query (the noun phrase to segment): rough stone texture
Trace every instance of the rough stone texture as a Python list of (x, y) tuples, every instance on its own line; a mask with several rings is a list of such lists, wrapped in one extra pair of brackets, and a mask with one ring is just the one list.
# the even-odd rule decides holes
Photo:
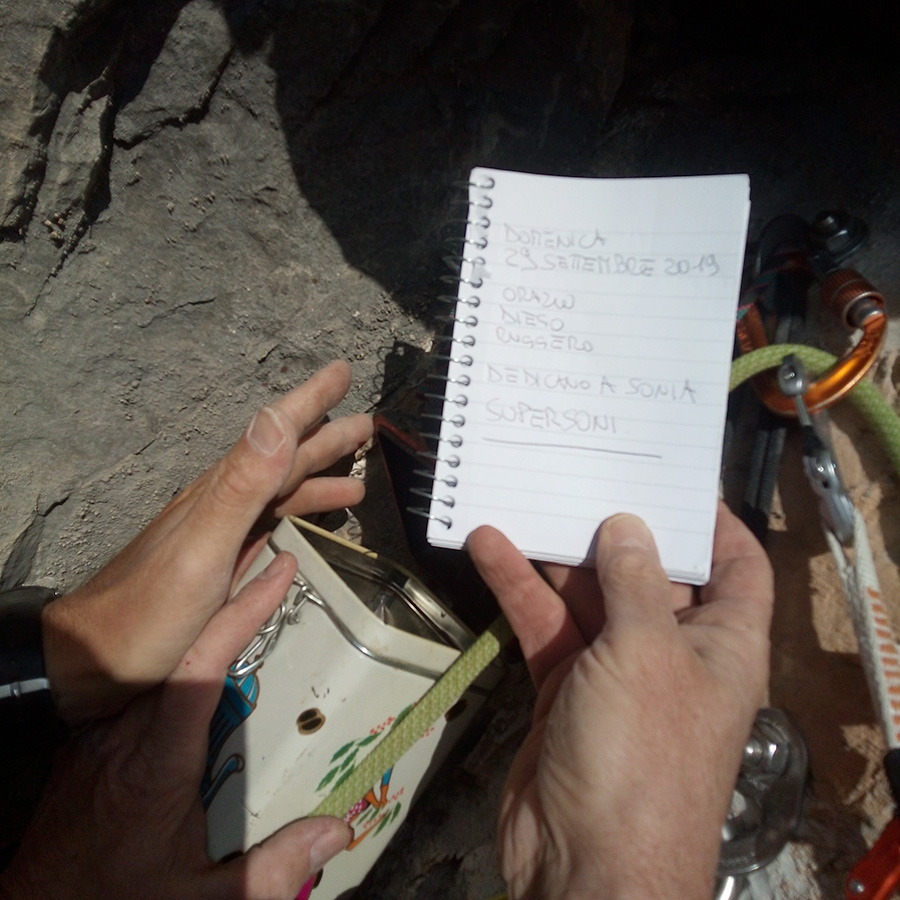
[(38, 0), (28, 5), (11, 2), (0, 4), (0, 32), (3, 36), (3, 58), (0, 62), (0, 149), (5, 163), (0, 180), (0, 229), (21, 229), (27, 222), (47, 162), (47, 144), (62, 102), (68, 92), (81, 90), (94, 61), (87, 55), (71, 56), (65, 36), (79, 36), (85, 24), (102, 13), (112, 0)]
[[(68, 0), (0, 0), (0, 504), (0, 585), (32, 580), (69, 589), (101, 564), (234, 439), (256, 408), (336, 355), (354, 362), (355, 380), (344, 410), (371, 409), (406, 395), (422, 376), (440, 305), (442, 239), (458, 210), (452, 185), (476, 163), (566, 174), (633, 175), (749, 171), (752, 185), (751, 240), (775, 214), (844, 206), (869, 221), (873, 240), (853, 263), (887, 294), (892, 320), (900, 312), (898, 72), (889, 64), (897, 36), (888, 4), (865, 4), (836, 24), (813, 6), (741, 2), (725, 10), (705, 1), (546, 0), (222, 0)], [(753, 888), (758, 897), (838, 898), (843, 876), (891, 811), (878, 765), (881, 749), (843, 601), (799, 468), (799, 448), (789, 443), (769, 545), (779, 578), (771, 698), (802, 724), (812, 753), (812, 797), (799, 841)], [(529, 690), (515, 666), (484, 740), (437, 781), (359, 895), (368, 898), (486, 898), (499, 889), (491, 848), (493, 815), (505, 765), (527, 723)], [(835, 413), (838, 450), (852, 494), (871, 524), (879, 573), (900, 627), (898, 484), (872, 437), (849, 409)], [(361, 516), (364, 541), (380, 550), (390, 503), (376, 489)], [(899, 339), (893, 334), (875, 378), (894, 406)], [(846, 338), (818, 319), (811, 337), (840, 352)]]
[[(24, 158), (10, 153), (4, 203), (15, 223), (0, 246), (5, 341), (3, 460), (12, 460), (3, 486), (2, 584), (37, 576), (67, 588), (86, 576), (232, 440), (254, 407), (335, 355), (356, 361), (357, 382), (346, 409), (367, 408), (402, 385), (418, 353), (428, 346), (441, 270), (441, 229), (452, 209), (452, 184), (487, 147), (502, 144), (508, 162), (543, 145), (552, 159), (570, 157), (567, 139), (603, 118), (624, 58), (626, 23), (607, 40), (585, 27), (589, 14), (609, 20), (613, 5), (587, 3), (562, 15), (521, 3), (230, 3), (172, 0), (160, 4), (86, 3), (36, 9), (30, 31), (3, 30), (4, 37), (33, 49), (2, 83), (3, 132), (12, 146), (28, 146)], [(560, 20), (560, 31), (547, 46), (536, 35), (538, 22)], [(567, 41), (583, 50), (556, 66)], [(510, 52), (518, 29), (530, 53)], [(5, 3), (0, 11), (14, 25), (16, 4)]]
[(116, 114), (114, 138), (117, 143), (129, 147), (153, 135), (167, 125), (179, 125), (202, 117), (231, 54), (233, 44), (227, 23), (214, 3), (197, 1), (182, 8), (137, 94), (124, 102)]

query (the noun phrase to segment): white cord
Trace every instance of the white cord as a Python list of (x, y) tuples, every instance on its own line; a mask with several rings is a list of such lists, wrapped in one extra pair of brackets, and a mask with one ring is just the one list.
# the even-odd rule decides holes
[(852, 621), (873, 703), (878, 713), (889, 750), (900, 748), (900, 656), (883, 601), (863, 517), (859, 511), (854, 508), (854, 542), (853, 561), (849, 558), (844, 548), (830, 530), (825, 528), (826, 538), (835, 559), (850, 608)]

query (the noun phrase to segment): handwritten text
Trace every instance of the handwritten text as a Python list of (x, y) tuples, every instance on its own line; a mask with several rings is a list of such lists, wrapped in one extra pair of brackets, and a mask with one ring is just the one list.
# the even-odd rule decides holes
[(503, 422), (520, 425), (535, 430), (562, 433), (578, 433), (585, 434), (602, 432), (612, 434), (616, 434), (616, 421), (613, 415), (601, 415), (582, 409), (575, 408), (561, 409), (548, 405), (537, 407), (521, 401), (515, 402), (508, 402), (497, 399), (487, 401), (486, 408), (489, 422)]
[(524, 271), (573, 271), (608, 276), (654, 277), (658, 276), (673, 277), (692, 275), (712, 277), (720, 273), (720, 267), (714, 254), (704, 254), (695, 258), (642, 256), (619, 253), (608, 254), (562, 253), (548, 253), (533, 254), (529, 247), (507, 246), (505, 262), (508, 267)]

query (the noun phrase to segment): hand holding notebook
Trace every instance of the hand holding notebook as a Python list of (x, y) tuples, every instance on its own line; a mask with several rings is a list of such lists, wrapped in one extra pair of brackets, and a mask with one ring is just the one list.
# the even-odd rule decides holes
[(644, 518), (653, 532), (669, 578), (699, 585), (709, 578), (733, 332), (749, 212), (749, 179), (744, 175), (630, 179), (567, 178), (476, 168), (470, 176), (469, 210), (428, 525), (428, 540), (435, 546), (459, 548), (478, 524), (499, 527), (528, 558), (580, 564), (592, 559), (592, 542), (600, 520), (625, 510)]

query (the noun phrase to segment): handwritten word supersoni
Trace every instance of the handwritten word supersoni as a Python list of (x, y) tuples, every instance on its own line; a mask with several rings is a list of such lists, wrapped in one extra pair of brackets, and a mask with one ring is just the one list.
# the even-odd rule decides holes
[(488, 422), (504, 422), (518, 425), (535, 430), (562, 433), (572, 432), (586, 434), (598, 432), (616, 435), (616, 418), (610, 415), (600, 415), (587, 410), (574, 408), (560, 409), (548, 405), (539, 407), (523, 402), (507, 402), (494, 398), (488, 401), (486, 405), (487, 418)]
[(508, 246), (505, 250), (505, 266), (523, 271), (574, 271), (605, 276), (666, 277), (702, 276), (711, 277), (718, 275), (721, 270), (714, 254), (704, 254), (698, 257), (658, 257), (629, 255), (621, 253), (591, 255), (580, 253), (547, 253), (533, 254), (529, 247)]

